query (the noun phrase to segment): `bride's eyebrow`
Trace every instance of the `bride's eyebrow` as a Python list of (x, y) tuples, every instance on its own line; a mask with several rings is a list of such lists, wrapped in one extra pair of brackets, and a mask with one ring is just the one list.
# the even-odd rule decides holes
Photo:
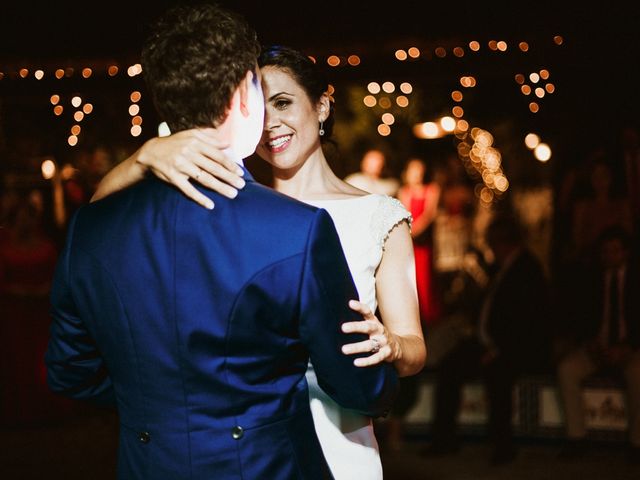
[(292, 97), (295, 95), (289, 93), (285, 91), (281, 91), (283, 92), (279, 92), (269, 97), (268, 101), (271, 101), (281, 95), (286, 95)]

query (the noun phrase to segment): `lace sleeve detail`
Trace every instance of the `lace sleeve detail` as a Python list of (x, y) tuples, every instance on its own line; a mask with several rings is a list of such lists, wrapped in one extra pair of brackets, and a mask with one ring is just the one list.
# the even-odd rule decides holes
[(374, 213), (373, 218), (373, 232), (379, 246), (384, 250), (385, 243), (392, 229), (406, 220), (410, 229), (413, 219), (410, 213), (398, 199), (385, 195), (381, 195), (380, 201), (378, 207)]

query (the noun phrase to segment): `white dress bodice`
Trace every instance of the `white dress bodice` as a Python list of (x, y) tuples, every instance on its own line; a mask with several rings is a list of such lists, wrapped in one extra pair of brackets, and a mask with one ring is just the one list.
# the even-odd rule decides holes
[[(344, 253), (361, 301), (366, 304), (375, 312), (377, 307), (375, 274), (383, 255), (385, 242), (394, 227), (404, 221), (411, 221), (411, 215), (397, 199), (382, 194), (371, 194), (347, 199), (305, 201), (310, 204), (325, 209), (331, 216), (339, 236)], [(310, 393), (310, 403), (316, 430), (325, 456), (335, 480), (367, 480), (382, 479), (382, 469), (378, 445), (375, 437), (371, 418), (343, 408), (334, 402), (319, 386), (311, 364), (306, 374)]]

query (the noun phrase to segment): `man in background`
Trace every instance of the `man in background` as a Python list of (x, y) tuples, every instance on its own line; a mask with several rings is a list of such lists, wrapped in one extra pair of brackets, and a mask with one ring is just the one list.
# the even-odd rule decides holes
[(363, 157), (360, 164), (360, 171), (348, 175), (344, 180), (354, 186), (370, 193), (387, 195), (393, 197), (397, 195), (401, 183), (396, 178), (385, 177), (386, 156), (381, 150), (375, 149), (371, 149), (366, 152)]
[(632, 261), (631, 234), (621, 226), (614, 226), (603, 231), (597, 242), (597, 257), (591, 273), (583, 279), (582, 287), (576, 290), (577, 297), (570, 299), (575, 307), (571, 316), (573, 320), (563, 335), (563, 341), (570, 346), (558, 362), (557, 371), (560, 394), (566, 421), (566, 441), (560, 453), (561, 458), (572, 458), (581, 457), (587, 453), (585, 414), (581, 384), (588, 376), (599, 373), (621, 378), (627, 386), (627, 414), (629, 422), (628, 441), (628, 458), (635, 463), (640, 463), (640, 273), (637, 262)]
[(475, 327), (438, 363), (435, 391), (435, 411), (433, 427), (433, 441), (425, 453), (438, 455), (458, 452), (459, 443), (456, 433), (456, 421), (461, 405), (461, 391), (464, 383), (478, 377), (482, 378), (488, 403), (488, 436), (493, 448), (491, 465), (508, 463), (515, 459), (517, 452), (513, 439), (512, 425), (513, 407), (513, 387), (520, 374), (543, 370), (550, 365), (550, 327), (546, 322), (549, 317), (548, 284), (541, 262), (526, 246), (522, 230), (516, 219), (508, 215), (499, 215), (492, 220), (486, 231), (486, 241), (494, 257), (492, 273)]

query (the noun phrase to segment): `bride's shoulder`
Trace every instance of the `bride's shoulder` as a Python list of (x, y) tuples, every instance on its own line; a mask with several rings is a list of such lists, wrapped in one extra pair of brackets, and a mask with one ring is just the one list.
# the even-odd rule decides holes
[(372, 194), (370, 198), (375, 204), (375, 211), (372, 217), (372, 227), (376, 238), (381, 246), (384, 244), (390, 233), (395, 227), (404, 222), (408, 223), (410, 228), (413, 219), (411, 214), (397, 198), (382, 194)]
[(340, 180), (336, 187), (339, 192), (346, 197), (356, 198), (370, 196), (370, 193), (344, 180)]
[(370, 194), (371, 201), (375, 203), (380, 210), (386, 212), (400, 214), (406, 214), (410, 215), (406, 207), (398, 198), (394, 197), (384, 194)]

